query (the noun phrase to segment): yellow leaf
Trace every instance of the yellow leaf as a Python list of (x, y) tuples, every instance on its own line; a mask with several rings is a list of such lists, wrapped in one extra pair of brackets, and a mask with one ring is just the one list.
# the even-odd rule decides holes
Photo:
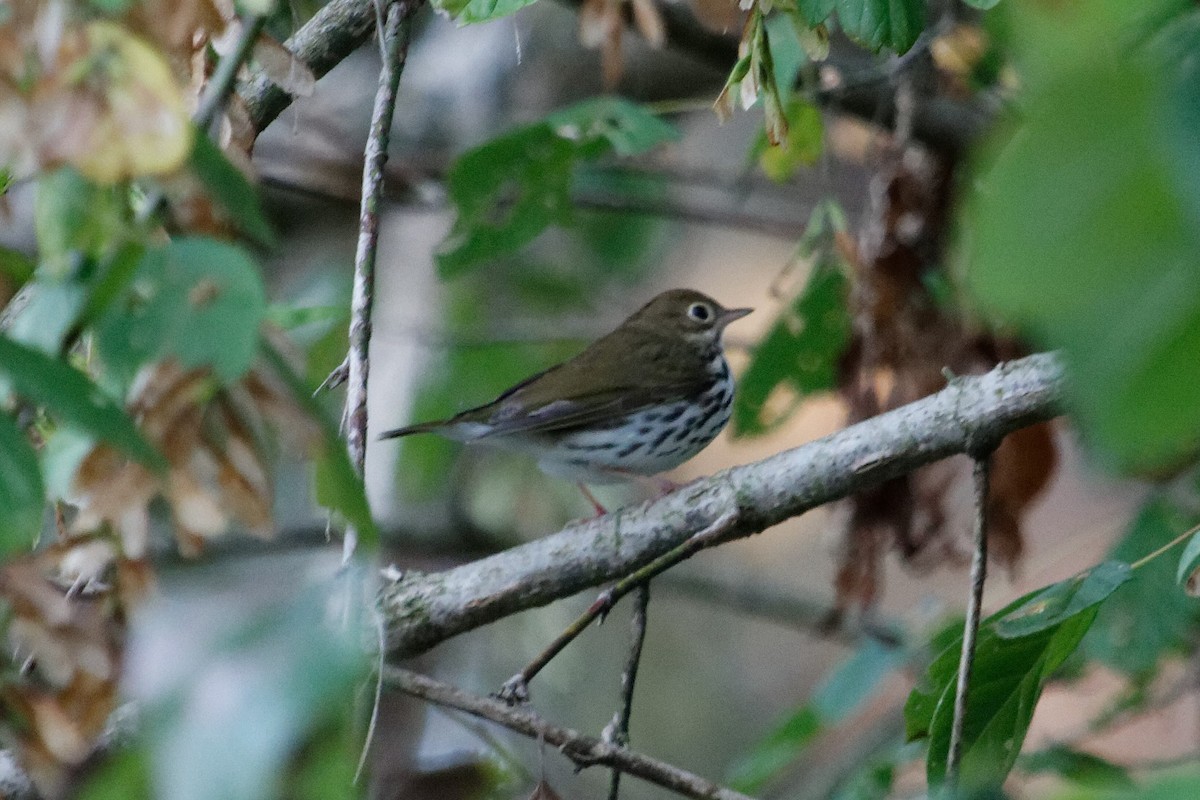
[(43, 97), (46, 144), (52, 155), (72, 164), (93, 181), (104, 184), (140, 176), (170, 173), (182, 166), (192, 149), (192, 129), (180, 87), (165, 59), (156, 50), (115, 23), (98, 20), (86, 27), (86, 48), (78, 62), (63, 69), (71, 83), (56, 86), (49, 97)]

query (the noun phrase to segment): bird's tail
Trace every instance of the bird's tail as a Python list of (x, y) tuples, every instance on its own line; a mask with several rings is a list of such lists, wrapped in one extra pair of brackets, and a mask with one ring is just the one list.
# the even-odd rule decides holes
[(378, 436), (379, 440), (398, 438), (414, 434), (431, 432), (436, 433), (442, 433), (447, 421), (442, 421), (434, 421), (416, 424), (386, 431)]

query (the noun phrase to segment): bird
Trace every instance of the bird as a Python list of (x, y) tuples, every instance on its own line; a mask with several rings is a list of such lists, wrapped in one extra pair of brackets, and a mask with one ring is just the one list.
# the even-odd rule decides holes
[(532, 455), (544, 473), (576, 482), (599, 516), (607, 512), (586, 486), (663, 473), (694, 457), (716, 437), (730, 419), (735, 386), (722, 346), (722, 334), (728, 325), (752, 312), (751, 308), (726, 308), (707, 295), (690, 289), (674, 289), (658, 294), (613, 330), (573, 357), (517, 383), (490, 402), (442, 420), (423, 422), (383, 432), (379, 439), (391, 439), (429, 432), (454, 441), (487, 445)]

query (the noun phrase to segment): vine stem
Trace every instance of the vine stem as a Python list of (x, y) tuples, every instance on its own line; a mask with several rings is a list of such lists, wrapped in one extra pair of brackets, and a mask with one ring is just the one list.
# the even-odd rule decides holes
[(955, 699), (946, 770), (946, 784), (952, 791), (957, 786), (961, 762), (966, 711), (981, 614), (982, 601), (987, 569), (987, 506), (991, 466), (991, 450), (975, 456), (973, 473), (975, 514), (974, 535), (974, 550), (971, 568), (971, 584), (956, 686)]
[[(406, 60), (411, 34), (411, 20), (418, 4), (407, 0), (398, 0), (387, 5), (381, 39), (383, 60), (364, 156), (359, 232), (356, 249), (351, 309), (345, 414), (347, 425), (347, 445), (352, 463), (361, 477), (364, 473), (368, 424), (367, 395), (374, 287), (379, 228), (379, 207), (383, 192), (383, 180), (400, 77)], [(357, 547), (357, 530), (348, 525), (343, 543), (343, 559), (348, 562)]]

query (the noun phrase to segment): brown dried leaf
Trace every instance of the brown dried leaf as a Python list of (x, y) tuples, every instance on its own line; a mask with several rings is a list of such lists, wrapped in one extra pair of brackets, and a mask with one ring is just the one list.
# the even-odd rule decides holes
[(305, 97), (310, 96), (315, 88), (316, 78), (311, 69), (303, 62), (294, 56), (285, 46), (266, 34), (261, 34), (253, 47), (253, 57), (272, 81), (291, 95)]
[(969, 84), (970, 78), (988, 50), (989, 44), (987, 34), (977, 25), (960, 23), (934, 39), (930, 45), (930, 53), (936, 66), (959, 87), (965, 91)]
[(589, 49), (599, 49), (609, 38), (609, 27), (612, 21), (609, 12), (609, 0), (584, 0), (579, 9), (578, 15), (579, 21), (579, 39), (582, 46)]
[(43, 161), (50, 163), (68, 162), (92, 180), (103, 184), (138, 176), (166, 174), (179, 168), (190, 154), (192, 130), (179, 83), (164, 59), (156, 50), (115, 23), (99, 20), (64, 36), (57, 67), (36, 84), (31, 99), (31, 118)]
[[(858, 421), (922, 398), (946, 386), (945, 368), (959, 375), (980, 373), (1020, 351), (1010, 343), (973, 332), (955, 308), (930, 293), (930, 271), (940, 260), (949, 192), (948, 172), (942, 165), (909, 151), (896, 151), (870, 185), (871, 207), (857, 243), (839, 239), (835, 246), (850, 266), (853, 337), (839, 369), (839, 390), (849, 409), (850, 421)], [(974, 513), (971, 500), (971, 460), (962, 456), (917, 469), (900, 483), (893, 482), (847, 500), (851, 512), (843, 535), (842, 560), (836, 584), (839, 608), (871, 606), (878, 594), (882, 559), (889, 546), (898, 550), (907, 565), (922, 569), (964, 562), (969, 555)], [(1011, 568), (1022, 553), (1020, 514), (1048, 483), (1057, 458), (1050, 428), (1039, 425), (1008, 437), (995, 452), (987, 508), (990, 552)]]
[(74, 478), (71, 502), (80, 508), (71, 530), (77, 533), (95, 530), (106, 524), (118, 535), (124, 555), (139, 558), (145, 554), (150, 500), (162, 494), (171, 510), (179, 548), (185, 555), (197, 555), (206, 540), (223, 535), (235, 524), (264, 539), (272, 534), (273, 488), (265, 455), (269, 433), (279, 431), (284, 443), (306, 451), (320, 441), (319, 428), (294, 402), (278, 377), (260, 365), (231, 387), (220, 387), (206, 369), (183, 370), (172, 360), (144, 369), (135, 382), (128, 406), (143, 433), (165, 456), (170, 466), (165, 476), (158, 477), (104, 445), (98, 445), (83, 459)]
[[(89, 539), (57, 544), (35, 555), (0, 566), (0, 596), (12, 612), (7, 634), (15, 664), (22, 667), (18, 676), (7, 681), (2, 697), (7, 719), (21, 721), (15, 728), (24, 763), (42, 796), (60, 797), (71, 772), (88, 757), (116, 704), (116, 684), (121, 664), (124, 627), (113, 587), (98, 582), (99, 575), (110, 571), (112, 549), (106, 549), (99, 540)], [(76, 573), (81, 568), (96, 578), (85, 583)]]
[(537, 784), (529, 796), (529, 800), (562, 800), (543, 777)]
[(704, 27), (719, 33), (727, 33), (740, 27), (743, 23), (744, 12), (740, 8), (737, 0), (690, 0), (691, 9), (696, 18)]
[(127, 18), (130, 28), (149, 39), (165, 51), (175, 56), (189, 56), (196, 49), (197, 41), (202, 44), (210, 39), (218, 36), (226, 29), (228, 21), (236, 18), (231, 3), (224, 11), (210, 0), (142, 0), (133, 4)]
[(651, 47), (660, 48), (666, 43), (666, 32), (665, 23), (659, 10), (654, 0), (631, 0), (634, 24), (641, 35)]

